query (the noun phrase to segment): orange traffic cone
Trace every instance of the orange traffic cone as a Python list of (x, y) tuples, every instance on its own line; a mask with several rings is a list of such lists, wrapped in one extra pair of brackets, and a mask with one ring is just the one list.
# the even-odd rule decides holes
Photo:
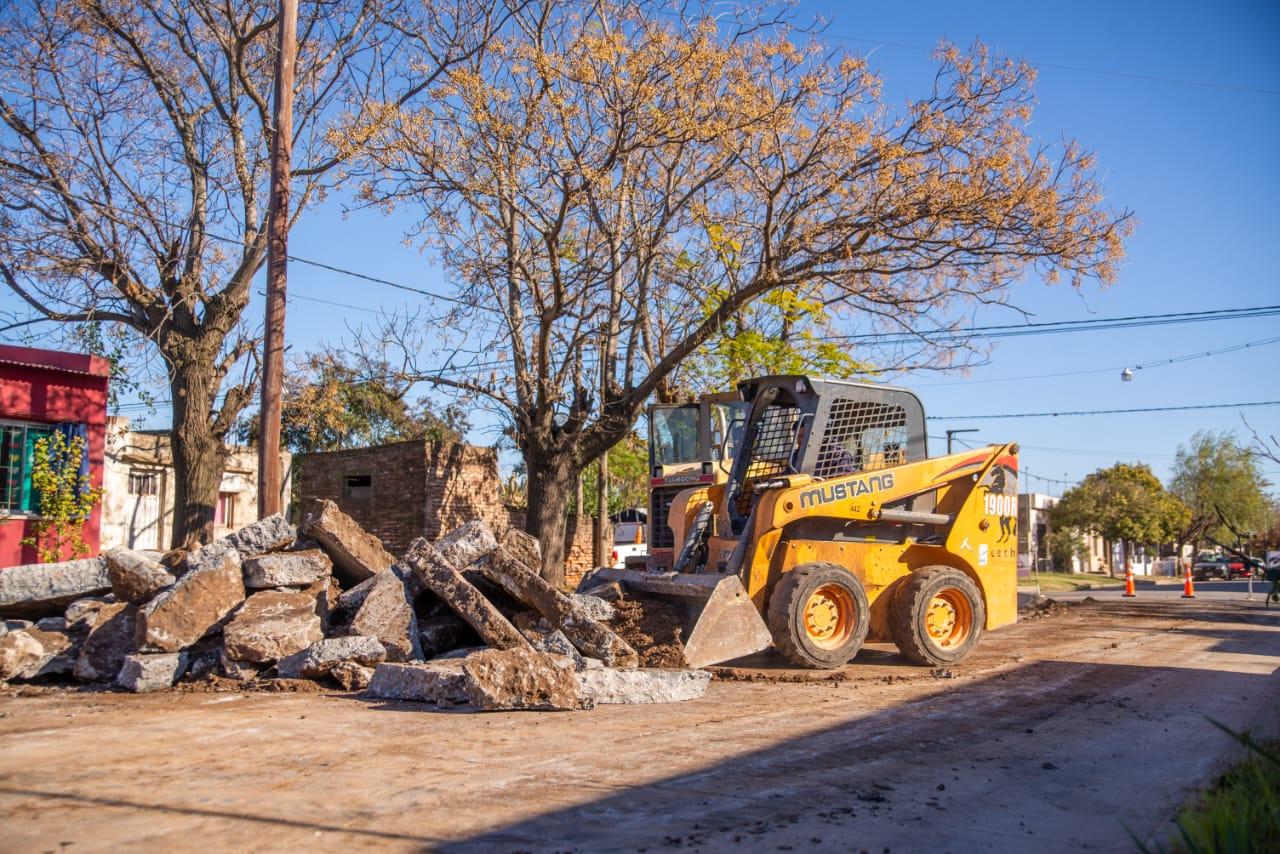
[(1131, 564), (1126, 563), (1125, 588), (1124, 597), (1131, 598), (1136, 597), (1134, 577)]
[(1184, 591), (1181, 598), (1195, 598), (1192, 571), (1190, 565), (1187, 565), (1185, 569), (1184, 582)]

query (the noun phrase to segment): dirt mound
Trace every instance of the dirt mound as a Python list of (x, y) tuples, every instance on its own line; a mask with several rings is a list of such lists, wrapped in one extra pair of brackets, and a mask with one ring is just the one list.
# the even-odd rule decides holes
[(682, 638), (685, 612), (680, 605), (661, 599), (633, 596), (613, 601), (617, 616), (611, 625), (612, 629), (638, 652), (642, 666), (660, 668), (686, 668)]

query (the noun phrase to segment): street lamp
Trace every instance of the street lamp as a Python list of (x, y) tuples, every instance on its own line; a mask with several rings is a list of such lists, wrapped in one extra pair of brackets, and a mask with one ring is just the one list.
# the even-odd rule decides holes
[(1121, 380), (1124, 382), (1129, 382), (1133, 380), (1134, 374), (1133, 369), (1127, 367), (1122, 370), (1121, 375)]

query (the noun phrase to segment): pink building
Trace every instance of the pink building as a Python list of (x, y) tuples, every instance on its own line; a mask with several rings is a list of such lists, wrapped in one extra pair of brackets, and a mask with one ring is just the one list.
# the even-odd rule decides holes
[[(95, 356), (6, 345), (0, 345), (0, 568), (37, 561), (35, 548), (20, 543), (32, 534), (32, 522), (39, 518), (39, 498), (30, 485), (35, 441), (56, 431), (84, 438), (87, 451), (85, 463), (93, 487), (102, 487), (109, 364), (106, 360)], [(100, 540), (101, 510), (99, 505), (86, 522), (84, 537), (93, 555), (97, 553)]]

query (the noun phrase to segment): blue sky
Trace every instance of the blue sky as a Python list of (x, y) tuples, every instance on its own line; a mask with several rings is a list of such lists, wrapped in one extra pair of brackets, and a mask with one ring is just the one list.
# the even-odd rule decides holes
[[(1024, 282), (1014, 290), (1012, 301), (1039, 322), (1280, 304), (1280, 287), (1273, 257), (1280, 242), (1280, 171), (1275, 162), (1280, 146), (1280, 3), (948, 3), (919, 0), (909, 4), (806, 2), (799, 14), (830, 20), (825, 39), (866, 56), (882, 75), (891, 105), (923, 93), (935, 70), (928, 50), (944, 37), (964, 46), (977, 39), (1040, 68), (1032, 133), (1048, 141), (1071, 136), (1093, 151), (1111, 204), (1133, 210), (1139, 220), (1116, 284), (1106, 290)], [(1120, 368), (1280, 336), (1280, 317), (1032, 337), (998, 341), (988, 364), (965, 377), (934, 373), (894, 378), (896, 384), (916, 388), (933, 416), (1168, 406), (1280, 399), (1280, 343), (1139, 371), (1133, 382), (1121, 383)], [(1014, 420), (986, 418), (930, 423), (933, 436), (950, 427), (982, 430), (962, 437), (969, 442), (1019, 441), (1024, 474), (1070, 481), (1118, 460), (1148, 462), (1163, 479), (1178, 445), (1199, 429), (1244, 431), (1238, 409)], [(402, 242), (407, 218), (365, 211), (344, 216), (340, 194), (304, 217), (290, 239), (292, 253), (428, 289), (450, 290), (430, 258)], [(294, 264), (290, 269), (289, 346), (295, 354), (341, 340), (347, 328), (374, 318), (373, 310), (415, 306), (415, 295)], [(1262, 432), (1280, 434), (1280, 406), (1248, 410), (1249, 421)], [(984, 311), (975, 318), (982, 323), (1018, 323), (1021, 317), (1008, 309)], [(1058, 493), (1062, 486), (1032, 479), (1022, 487)], [(495, 436), (482, 422), (470, 438), (490, 444)], [(1087, 370), (1095, 373), (1048, 379), (1016, 378)], [(140, 420), (164, 427), (167, 409)], [(250, 316), (261, 317), (261, 300), (255, 294)]]

